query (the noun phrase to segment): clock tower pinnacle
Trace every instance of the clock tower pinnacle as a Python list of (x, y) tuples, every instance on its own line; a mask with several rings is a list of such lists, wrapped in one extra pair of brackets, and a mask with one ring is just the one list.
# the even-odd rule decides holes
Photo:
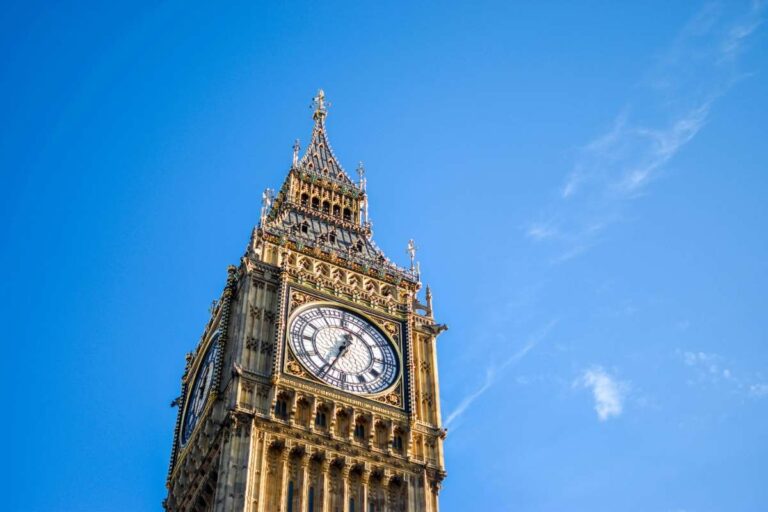
[(334, 512), (438, 512), (438, 492), (445, 476), (437, 367), (437, 337), (446, 327), (434, 322), (431, 291), (427, 289), (426, 304), (417, 299), (421, 286), (413, 241), (408, 242), (409, 269), (392, 262), (374, 243), (367, 211), (366, 176), (361, 162), (358, 168), (359, 182), (352, 182), (331, 149), (325, 127), (328, 105), (321, 89), (313, 99), (314, 129), (302, 156), (297, 141), (290, 170), (277, 194), (268, 189), (262, 194), (260, 219), (238, 267), (230, 266), (222, 295), (212, 306), (211, 315), (182, 376), (178, 413), (164, 506), (171, 511)]

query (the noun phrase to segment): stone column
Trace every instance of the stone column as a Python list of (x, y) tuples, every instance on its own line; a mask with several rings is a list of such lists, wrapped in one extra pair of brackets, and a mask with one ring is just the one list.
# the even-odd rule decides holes
[(328, 413), (331, 416), (328, 419), (328, 434), (332, 440), (336, 435), (335, 428), (336, 430), (338, 408), (334, 402), (327, 403)]
[(366, 467), (364, 467), (361, 473), (361, 495), (360, 512), (368, 512), (368, 487), (370, 474), (370, 470)]
[(355, 409), (351, 408), (349, 412), (349, 426), (347, 438), (347, 442), (353, 442), (354, 438), (354, 433), (356, 425), (356, 418)]
[(391, 486), (392, 474), (389, 470), (385, 470), (381, 481), (384, 499), (384, 510), (388, 512), (391, 508)]
[(216, 483), (215, 503), (214, 510), (221, 511), (236, 509), (243, 509), (246, 501), (247, 471), (251, 448), (251, 418), (246, 415), (232, 414), (230, 418), (230, 423), (224, 438), (221, 455), (218, 462), (218, 479)]
[(377, 422), (380, 421), (378, 416), (374, 415), (369, 415), (371, 416), (365, 420), (368, 425), (367, 448), (371, 451), (374, 447), (378, 448), (375, 437), (377, 428)]
[(268, 477), (269, 467), (268, 463), (270, 447), (270, 436), (262, 431), (259, 435), (263, 436), (262, 446), (263, 446), (260, 462), (258, 486), (258, 490), (256, 492), (258, 503), (257, 512), (266, 512), (265, 510), (267, 499), (267, 491), (266, 484)]
[(342, 489), (342, 512), (349, 512), (349, 503), (350, 495), (349, 482), (350, 466), (349, 461), (345, 461), (345, 462), (341, 469)]
[(315, 428), (315, 421), (317, 414), (318, 402), (317, 397), (313, 397), (311, 400), (310, 416), (309, 421), (309, 428), (310, 432), (314, 432)]
[(251, 445), (250, 465), (247, 469), (246, 501), (245, 508), (245, 512), (257, 512), (261, 506), (263, 481), (266, 477), (265, 468), (267, 441), (266, 443), (264, 431), (257, 431), (252, 428)]
[(281, 477), (281, 486), (279, 490), (280, 501), (278, 507), (278, 511), (282, 511), (286, 510), (287, 493), (288, 481), (290, 466), (289, 467), (290, 449), (286, 445), (280, 455)]
[(438, 481), (432, 481), (430, 487), (431, 492), (432, 490), (433, 508), (433, 512), (439, 512), (439, 501), (438, 497), (441, 487), (441, 483)]
[(304, 452), (299, 461), (299, 470), (301, 481), (301, 495), (299, 507), (299, 512), (306, 512), (308, 505), (308, 499), (309, 487), (310, 487), (308, 467), (309, 461), (309, 455)]
[(295, 425), (297, 412), (297, 407), (298, 395), (295, 391), (291, 393), (290, 402), (288, 406), (288, 422), (291, 426)]
[(321, 463), (320, 467), (321, 475), (320, 479), (322, 482), (321, 506), (322, 512), (330, 512), (330, 499), (331, 493), (329, 488), (330, 486), (330, 478), (329, 474), (330, 466), (330, 462), (326, 454), (326, 456)]

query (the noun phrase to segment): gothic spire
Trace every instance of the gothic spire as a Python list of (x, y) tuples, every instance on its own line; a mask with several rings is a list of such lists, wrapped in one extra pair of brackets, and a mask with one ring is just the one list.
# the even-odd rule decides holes
[(295, 167), (304, 172), (317, 175), (346, 185), (355, 186), (335, 156), (329, 144), (325, 126), (325, 120), (330, 103), (326, 100), (324, 92), (321, 88), (313, 99), (313, 118), (315, 122), (311, 141), (307, 146), (304, 154)]

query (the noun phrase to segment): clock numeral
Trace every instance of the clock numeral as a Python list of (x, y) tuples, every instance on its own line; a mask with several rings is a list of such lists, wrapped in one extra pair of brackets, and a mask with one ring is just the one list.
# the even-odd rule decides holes
[(366, 381), (365, 377), (361, 374), (360, 373), (357, 377), (358, 381), (361, 383), (366, 383)]
[(374, 377), (374, 379), (378, 377), (381, 374), (375, 369), (371, 369), (369, 373)]

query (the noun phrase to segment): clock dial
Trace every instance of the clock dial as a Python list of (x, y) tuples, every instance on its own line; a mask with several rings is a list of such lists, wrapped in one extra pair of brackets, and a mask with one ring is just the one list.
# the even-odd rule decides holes
[(339, 308), (328, 306), (316, 306), (304, 310), (294, 317), (289, 326), (289, 342), (296, 357), (314, 376), (327, 383), (342, 390), (358, 394), (375, 394), (385, 390), (394, 384), (399, 372), (399, 361), (393, 346), (379, 330), (361, 316)]
[(201, 363), (198, 368), (196, 376), (192, 385), (189, 389), (185, 402), (185, 412), (181, 435), (181, 445), (186, 444), (194, 430), (203, 411), (212, 385), (215, 361), (219, 348), (219, 334), (218, 330), (214, 335), (212, 340)]

